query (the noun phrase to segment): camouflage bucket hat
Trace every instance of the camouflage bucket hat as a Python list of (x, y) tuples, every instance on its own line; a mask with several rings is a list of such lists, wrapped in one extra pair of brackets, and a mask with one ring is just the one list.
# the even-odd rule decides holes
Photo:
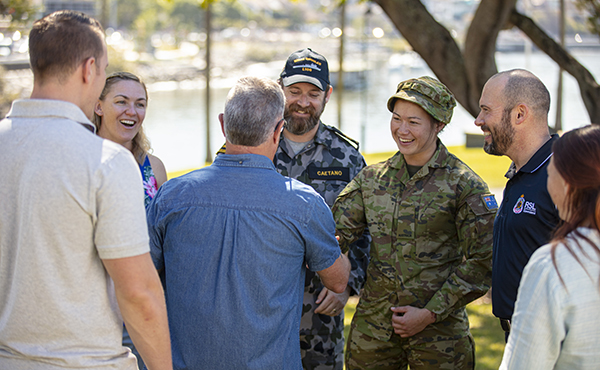
[(446, 86), (436, 79), (427, 76), (417, 78), (409, 79), (398, 84), (396, 92), (388, 101), (387, 106), (390, 112), (393, 112), (396, 99), (402, 99), (417, 104), (437, 120), (445, 124), (450, 122), (456, 102), (453, 95)]

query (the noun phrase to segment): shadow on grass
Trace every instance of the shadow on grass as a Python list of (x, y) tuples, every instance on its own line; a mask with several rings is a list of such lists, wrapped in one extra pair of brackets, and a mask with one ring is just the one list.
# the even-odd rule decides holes
[[(476, 351), (476, 365), (475, 370), (487, 370), (498, 369), (500, 364), (505, 344), (504, 339), (504, 333), (501, 328), (497, 318), (493, 317), (491, 304), (483, 298), (468, 305), (467, 310), (469, 316), (471, 331), (475, 341)], [(355, 297), (351, 297), (345, 308), (345, 328), (344, 332), (346, 339), (348, 336), (350, 325), (358, 301)]]

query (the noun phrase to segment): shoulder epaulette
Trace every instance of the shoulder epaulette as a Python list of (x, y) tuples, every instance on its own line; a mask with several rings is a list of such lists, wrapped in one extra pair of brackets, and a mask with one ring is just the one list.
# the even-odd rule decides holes
[(333, 132), (339, 137), (348, 143), (352, 146), (357, 150), (359, 150), (359, 142), (349, 137), (337, 128), (329, 125), (324, 124), (325, 128)]

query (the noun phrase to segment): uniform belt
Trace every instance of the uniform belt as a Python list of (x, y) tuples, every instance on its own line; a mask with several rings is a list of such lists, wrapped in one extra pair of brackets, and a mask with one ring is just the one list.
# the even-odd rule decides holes
[(510, 332), (511, 324), (510, 320), (499, 318), (502, 329), (506, 332)]

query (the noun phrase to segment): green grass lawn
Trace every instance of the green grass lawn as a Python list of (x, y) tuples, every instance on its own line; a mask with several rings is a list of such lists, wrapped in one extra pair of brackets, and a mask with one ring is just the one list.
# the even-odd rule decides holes
[[(480, 299), (468, 305), (467, 308), (471, 328), (471, 332), (474, 338), (476, 351), (476, 365), (475, 370), (487, 370), (498, 369), (500, 364), (505, 343), (504, 340), (504, 333), (500, 327), (498, 319), (493, 316), (491, 305), (487, 299)], [(347, 338), (351, 322), (358, 300), (352, 296), (345, 308), (345, 337)]]

